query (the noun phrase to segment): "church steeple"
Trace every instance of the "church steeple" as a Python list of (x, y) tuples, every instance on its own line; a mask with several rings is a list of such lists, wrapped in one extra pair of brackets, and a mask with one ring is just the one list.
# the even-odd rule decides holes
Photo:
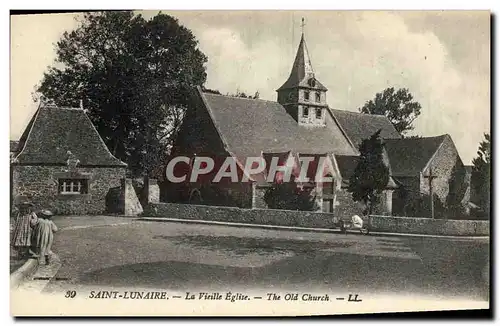
[(310, 78), (314, 77), (314, 73), (311, 62), (307, 47), (305, 40), (304, 34), (302, 32), (301, 39), (299, 45), (292, 68), (288, 79), (278, 90), (289, 88), (297, 87), (306, 77)]
[(320, 82), (316, 80), (305, 39), (303, 28), (304, 28), (304, 19), (302, 19), (302, 34), (290, 75), (284, 84), (277, 90), (278, 96), (278, 102), (283, 105), (289, 114), (301, 125), (324, 125), (326, 112), (323, 108), (327, 107), (326, 100), (326, 88)]

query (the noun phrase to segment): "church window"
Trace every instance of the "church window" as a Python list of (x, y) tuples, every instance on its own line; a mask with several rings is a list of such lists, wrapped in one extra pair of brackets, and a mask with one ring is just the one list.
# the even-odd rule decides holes
[(314, 78), (310, 78), (308, 81), (309, 86), (311, 87), (315, 87), (315, 80)]
[(62, 194), (87, 194), (88, 192), (88, 180), (86, 179), (59, 179), (59, 193)]
[(316, 102), (321, 102), (321, 94), (318, 92), (317, 91), (315, 95), (316, 97)]
[(307, 116), (308, 118), (309, 112), (309, 108), (307, 107), (303, 107), (302, 112), (302, 116), (306, 118)]
[(304, 97), (305, 101), (309, 101), (310, 97), (310, 95), (309, 91), (305, 91), (304, 93)]
[(315, 112), (316, 112), (316, 117), (317, 119), (321, 119), (322, 117), (322, 109), (318, 108), (317, 108)]
[[(332, 182), (326, 182), (324, 183), (323, 184), (323, 194), (324, 196), (329, 195), (333, 195), (334, 193), (334, 183)], [(325, 177), (334, 179), (333, 178), (331, 174), (329, 174)]]

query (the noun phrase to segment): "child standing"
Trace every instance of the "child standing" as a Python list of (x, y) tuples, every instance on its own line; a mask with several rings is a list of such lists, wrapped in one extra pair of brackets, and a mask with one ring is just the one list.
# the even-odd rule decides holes
[(40, 261), (41, 265), (44, 261), (47, 266), (50, 262), (50, 256), (52, 253), (51, 249), (53, 242), (54, 237), (54, 233), (58, 230), (56, 225), (51, 219), (53, 215), (50, 211), (46, 210), (42, 210), (39, 215), (40, 215), (38, 220), (32, 222), (32, 226), (34, 227), (35, 231), (35, 242), (39, 251)]
[(37, 221), (37, 215), (32, 211), (33, 206), (32, 203), (26, 200), (22, 200), (18, 205), (18, 213), (16, 217), (14, 228), (12, 234), (11, 244), (18, 252), (18, 256), (35, 256), (35, 253), (31, 250), (32, 242), (32, 234), (31, 225)]

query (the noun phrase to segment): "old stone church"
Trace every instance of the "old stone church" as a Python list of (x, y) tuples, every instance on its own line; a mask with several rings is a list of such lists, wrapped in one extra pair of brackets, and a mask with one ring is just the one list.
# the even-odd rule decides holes
[[(316, 78), (309, 55), (305, 39), (302, 35), (289, 77), (277, 90), (277, 102), (221, 95), (198, 88), (194, 95), (197, 105), (187, 112), (170, 156), (190, 156), (233, 157), (242, 168), (247, 157), (263, 157), (268, 161), (269, 157), (277, 156), (281, 159), (325, 156), (332, 167), (328, 175), (333, 177), (334, 182), (325, 184), (314, 183), (305, 186), (312, 187), (320, 211), (344, 215), (360, 212), (362, 206), (353, 202), (350, 195), (346, 190), (349, 178), (355, 168), (359, 154), (358, 148), (362, 140), (368, 138), (379, 130), (386, 143), (385, 159), (391, 173), (391, 177), (378, 210), (378, 214), (418, 214), (408, 210), (411, 202), (417, 202), (430, 192), (426, 177), (432, 169), (432, 181), (440, 200), (445, 203), (450, 194), (450, 189), (458, 189), (459, 202), (467, 202), (468, 186), (463, 184), (465, 168), (450, 137), (446, 135), (428, 138), (404, 139), (385, 116), (370, 115), (329, 108), (327, 101), (327, 87)], [(267, 170), (260, 174), (248, 176), (248, 182), (231, 183), (189, 182), (178, 184), (166, 182), (162, 185), (163, 201), (232, 206), (247, 208), (267, 208), (264, 196), (270, 185), (266, 180)]]
[[(248, 208), (268, 208), (265, 196), (271, 184), (268, 180), (269, 169), (242, 178), (246, 158), (261, 157), (268, 163), (274, 157), (280, 162), (297, 162), (302, 158), (309, 158), (314, 162), (324, 159), (329, 168), (322, 171), (324, 176), (332, 178), (332, 182), (303, 182), (298, 187), (310, 189), (319, 210), (342, 216), (360, 213), (363, 207), (353, 201), (346, 188), (358, 161), (360, 143), (378, 131), (385, 142), (385, 160), (391, 175), (376, 213), (386, 215), (421, 216), (428, 215), (427, 199), (432, 191), (437, 203), (443, 206), (466, 206), (469, 201), (470, 189), (467, 172), (449, 135), (409, 139), (403, 139), (386, 117), (333, 109), (327, 103), (327, 87), (316, 78), (310, 59), (304, 36), (302, 35), (289, 77), (277, 90), (277, 101), (226, 96), (198, 88), (193, 93), (194, 106), (187, 111), (171, 153), (171, 158), (179, 156), (208, 156), (216, 159), (233, 158), (237, 163), (240, 182), (210, 182), (211, 174), (196, 182), (172, 183), (162, 180), (162, 201)], [(135, 196), (130, 180), (125, 179), (127, 165), (113, 156), (82, 109), (45, 106), (38, 109), (18, 142), (11, 142), (11, 197), (26, 196), (37, 206), (52, 209), (58, 214), (100, 214), (114, 211), (118, 206), (122, 212), (142, 210)], [(118, 200), (109, 194), (119, 191)], [(191, 168), (188, 164), (185, 168), (188, 173)]]

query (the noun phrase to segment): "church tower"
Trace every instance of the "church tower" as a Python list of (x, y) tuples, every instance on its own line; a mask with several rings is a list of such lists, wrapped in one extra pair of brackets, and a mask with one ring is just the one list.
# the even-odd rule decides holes
[[(278, 98), (277, 100), (286, 110), (300, 125), (307, 126), (325, 126), (327, 109), (326, 98), (327, 89), (315, 78), (304, 36), (303, 30), (298, 49), (289, 78), (277, 91)], [(304, 19), (302, 19), (302, 28), (304, 25)]]

